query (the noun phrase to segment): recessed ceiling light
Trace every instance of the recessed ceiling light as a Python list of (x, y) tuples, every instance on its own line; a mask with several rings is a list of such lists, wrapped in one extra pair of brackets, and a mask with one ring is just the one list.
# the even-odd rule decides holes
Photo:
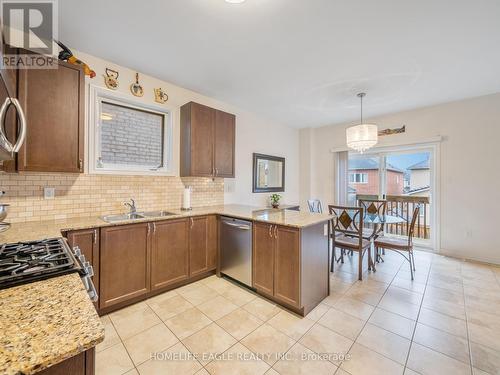
[(247, 0), (225, 0), (227, 3), (236, 4), (242, 3), (246, 1)]

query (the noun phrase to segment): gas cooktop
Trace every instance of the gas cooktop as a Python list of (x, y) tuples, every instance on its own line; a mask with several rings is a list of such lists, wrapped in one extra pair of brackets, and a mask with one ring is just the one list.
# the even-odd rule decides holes
[(0, 289), (12, 286), (40, 280), (50, 277), (61, 275), (73, 272), (81, 272), (82, 268), (80, 264), (76, 259), (67, 242), (62, 238), (54, 238), (45, 240), (4, 244), (0, 245)]

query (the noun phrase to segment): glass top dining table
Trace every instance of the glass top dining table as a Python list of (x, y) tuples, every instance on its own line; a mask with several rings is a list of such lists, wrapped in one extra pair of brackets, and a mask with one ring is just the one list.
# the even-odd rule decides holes
[[(363, 222), (366, 224), (397, 224), (406, 223), (407, 220), (399, 216), (385, 214), (385, 215), (372, 214), (366, 213), (364, 215)], [(345, 210), (349, 215), (355, 222), (359, 222), (359, 216), (355, 214), (360, 211), (349, 210)]]

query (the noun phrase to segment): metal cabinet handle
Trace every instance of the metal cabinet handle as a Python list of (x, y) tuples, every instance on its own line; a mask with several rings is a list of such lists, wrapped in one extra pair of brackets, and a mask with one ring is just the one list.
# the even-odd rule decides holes
[(278, 236), (278, 229), (277, 225), (275, 225), (274, 232), (274, 236), (277, 240)]
[(194, 221), (192, 217), (190, 219), (190, 224), (191, 222), (190, 227), (191, 228), (193, 228), (194, 224)]
[(153, 233), (156, 233), (156, 223), (153, 222)]
[(248, 225), (244, 225), (231, 223), (226, 221), (221, 222), (225, 225), (226, 225), (240, 229), (245, 230), (250, 230), (250, 226)]
[(147, 225), (147, 234), (149, 237), (151, 230), (151, 226), (149, 222)]
[[(19, 99), (7, 97), (5, 101), (0, 109), (0, 118), (1, 128), (0, 135), (5, 144), (9, 149), (8, 151), (15, 153), (19, 151), (26, 138), (26, 119), (22, 108), (18, 100)], [(16, 109), (20, 122), (19, 136), (15, 144), (13, 146), (8, 140), (5, 135), (4, 128), (4, 122), (7, 109), (10, 104), (13, 104)]]
[(269, 226), (269, 237), (273, 238), (272, 237), (272, 233), (271, 235), (272, 229), (272, 227), (274, 226), (270, 225)]
[(215, 175), (218, 176), (218, 168), (215, 168)]
[(94, 229), (94, 244), (98, 243), (97, 242), (97, 229)]

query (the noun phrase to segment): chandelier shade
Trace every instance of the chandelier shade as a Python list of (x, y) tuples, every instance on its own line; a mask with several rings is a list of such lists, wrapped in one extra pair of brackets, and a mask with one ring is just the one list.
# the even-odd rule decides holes
[(357, 151), (361, 153), (374, 146), (378, 143), (378, 129), (377, 125), (373, 124), (363, 124), (363, 98), (367, 95), (364, 93), (360, 93), (356, 96), (360, 98), (361, 104), (360, 110), (361, 108), (360, 124), (346, 128), (346, 142), (348, 147)]
[(361, 125), (352, 126), (346, 129), (347, 146), (361, 153), (374, 146), (378, 143), (378, 129), (377, 125), (371, 124), (359, 124)]

